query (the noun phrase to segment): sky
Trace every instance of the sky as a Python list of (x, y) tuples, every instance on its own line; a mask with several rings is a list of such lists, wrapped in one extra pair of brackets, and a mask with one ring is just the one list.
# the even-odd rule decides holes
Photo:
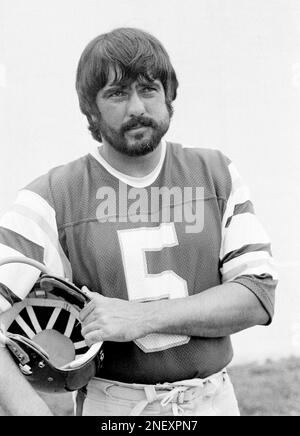
[(161, 40), (168, 51), (178, 76), (180, 87), (175, 106), (175, 113), (167, 139), (194, 147), (217, 148), (232, 159), (250, 188), (257, 213), (272, 239), (275, 258), (283, 277), (280, 287), (280, 298), (284, 303), (286, 321), (291, 303), (296, 313), (288, 328), (297, 329), (300, 307), (296, 282), (300, 265), (300, 164), (300, 2), (296, 0), (158, 0), (116, 0), (112, 2), (100, 0), (0, 0), (0, 215), (13, 202), (18, 189), (55, 166), (65, 163), (91, 151), (95, 145), (88, 132), (86, 120), (80, 112), (74, 83), (77, 64), (82, 51), (88, 42), (97, 35), (121, 26), (139, 27), (152, 33)]

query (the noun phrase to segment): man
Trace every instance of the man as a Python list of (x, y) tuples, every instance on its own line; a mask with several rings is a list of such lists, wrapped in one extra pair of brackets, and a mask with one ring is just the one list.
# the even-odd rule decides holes
[[(238, 406), (226, 369), (233, 356), (230, 335), (252, 326), (270, 324), (274, 311), (274, 293), (276, 281), (269, 240), (255, 215), (248, 191), (233, 164), (220, 151), (183, 148), (180, 144), (166, 143), (163, 138), (169, 127), (178, 85), (176, 75), (166, 51), (156, 38), (138, 29), (122, 28), (96, 38), (86, 47), (79, 62), (76, 84), (81, 110), (87, 117), (92, 135), (101, 145), (92, 153), (66, 165), (54, 169), (21, 190), (14, 206), (2, 219), (0, 257), (19, 253), (43, 262), (58, 274), (72, 278), (77, 286), (83, 287), (92, 300), (81, 312), (82, 332), (88, 345), (104, 340), (104, 366), (87, 387), (78, 393), (76, 401), (78, 415), (239, 415)], [(0, 405), (13, 414), (50, 414), (49, 410), (22, 378), (3, 348), (0, 363)], [(0, 307), (6, 311), (12, 302), (25, 297), (37, 279), (37, 272), (28, 266), (13, 265), (0, 272)], [(32, 399), (25, 407), (19, 399), (25, 396)], [(17, 379), (19, 384), (18, 395), (14, 388)]]

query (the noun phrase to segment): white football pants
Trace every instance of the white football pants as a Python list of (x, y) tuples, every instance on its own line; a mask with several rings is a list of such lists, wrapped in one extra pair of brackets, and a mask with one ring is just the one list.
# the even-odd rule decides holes
[(127, 384), (96, 378), (92, 379), (87, 388), (87, 392), (80, 392), (75, 395), (75, 414), (85, 416), (136, 416), (140, 415), (147, 416), (240, 416), (237, 401), (232, 384), (226, 370), (224, 370), (205, 379), (194, 379), (177, 382), (154, 385)]

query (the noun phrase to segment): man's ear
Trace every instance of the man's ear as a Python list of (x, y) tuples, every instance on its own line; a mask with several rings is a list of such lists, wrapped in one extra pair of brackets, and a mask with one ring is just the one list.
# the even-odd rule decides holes
[(96, 113), (90, 113), (87, 117), (89, 121), (94, 122), (94, 123), (98, 121), (98, 116), (94, 114)]
[(89, 116), (92, 122), (96, 122), (99, 121), (100, 117), (100, 113), (98, 108), (96, 104), (94, 103), (91, 109), (90, 110)]

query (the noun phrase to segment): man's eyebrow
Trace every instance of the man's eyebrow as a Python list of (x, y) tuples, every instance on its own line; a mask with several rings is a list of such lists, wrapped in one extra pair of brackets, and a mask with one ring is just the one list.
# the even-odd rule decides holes
[(120, 90), (122, 90), (127, 87), (127, 85), (123, 83), (124, 84), (120, 83), (119, 84), (115, 84), (107, 85), (106, 86), (102, 91), (103, 91), (103, 96), (106, 96), (112, 92)]
[(148, 85), (155, 86), (159, 87), (160, 86), (160, 82), (159, 81), (154, 79), (153, 80), (145, 79), (147, 78), (143, 78), (138, 81), (139, 86), (140, 85)]

